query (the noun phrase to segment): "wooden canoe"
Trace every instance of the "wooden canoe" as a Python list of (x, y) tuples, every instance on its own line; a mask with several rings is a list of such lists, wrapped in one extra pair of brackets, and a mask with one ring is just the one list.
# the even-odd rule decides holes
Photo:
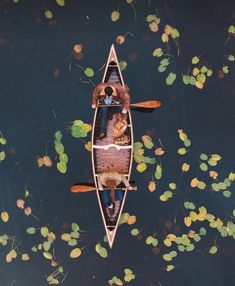
[[(119, 138), (114, 138), (112, 131), (116, 120), (119, 113), (115, 113), (112, 120), (107, 120), (107, 124), (106, 137), (100, 140), (98, 136), (100, 132), (102, 105), (100, 102), (95, 109), (94, 116), (92, 134), (92, 150), (91, 154), (92, 158), (92, 164), (94, 179), (98, 201), (110, 248), (112, 248), (119, 222), (120, 217), (126, 200), (127, 190), (122, 190), (122, 198), (119, 205), (116, 206), (114, 213), (111, 218), (104, 203), (103, 192), (98, 189), (98, 182), (97, 178), (100, 173), (109, 172), (117, 172), (124, 175), (129, 182), (131, 172), (133, 152), (133, 130), (130, 110), (127, 114), (126, 119), (128, 124), (124, 134)], [(115, 50), (114, 45), (112, 45), (109, 54), (103, 77), (102, 82), (115, 83), (121, 83), (124, 87), (124, 83)], [(113, 103), (108, 108), (114, 108)], [(124, 143), (122, 140), (124, 137)]]

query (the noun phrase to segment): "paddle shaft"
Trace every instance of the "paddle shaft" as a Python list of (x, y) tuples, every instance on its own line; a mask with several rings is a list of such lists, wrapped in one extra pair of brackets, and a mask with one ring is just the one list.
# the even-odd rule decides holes
[[(90, 186), (82, 185), (73, 185), (71, 188), (71, 192), (77, 193), (84, 192), (95, 191), (96, 189), (95, 185), (94, 187)], [(136, 191), (137, 189), (137, 188), (135, 185), (131, 191)], [(129, 189), (125, 187), (126, 188), (117, 188), (115, 189), (127, 190)], [(108, 188), (104, 188), (103, 190), (109, 190)]]
[[(153, 100), (151, 101), (147, 101), (136, 103), (131, 103), (130, 106), (132, 107), (149, 108), (156, 108), (161, 106), (161, 102), (159, 101)], [(99, 104), (98, 107), (102, 107), (123, 106), (123, 104), (107, 104), (109, 105), (103, 104)]]

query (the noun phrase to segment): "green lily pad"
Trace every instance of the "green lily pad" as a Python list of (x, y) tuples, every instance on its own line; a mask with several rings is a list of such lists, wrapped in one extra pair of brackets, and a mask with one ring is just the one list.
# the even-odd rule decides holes
[(162, 73), (163, 72), (166, 70), (166, 67), (161, 65), (158, 66), (158, 71)]
[(205, 172), (208, 170), (208, 166), (204, 163), (201, 163), (200, 165), (200, 169)]
[(59, 160), (65, 164), (65, 166), (68, 162), (68, 157), (66, 153), (61, 154), (59, 156)]
[(72, 223), (71, 227), (73, 231), (74, 232), (78, 232), (79, 230), (80, 229), (78, 224), (76, 223)]
[(5, 151), (1, 151), (0, 154), (0, 161), (3, 161), (5, 159), (6, 155)]
[(176, 78), (176, 74), (171, 72), (172, 73), (169, 73), (166, 79), (167, 86), (168, 85), (172, 85), (174, 82)]
[(48, 10), (47, 9), (44, 13), (45, 17), (48, 19), (52, 19), (53, 18), (53, 14), (52, 11)]
[(64, 162), (58, 162), (57, 164), (57, 168), (59, 171), (60, 172), (64, 174), (65, 172), (66, 174), (67, 168), (66, 164), (62, 163)]
[(196, 56), (195, 55), (192, 59), (192, 64), (197, 65), (195, 64), (199, 63), (200, 59)]
[(163, 50), (160, 48), (156, 48), (153, 52), (153, 56), (156, 57), (161, 57), (163, 54)]
[(94, 70), (92, 68), (88, 67), (84, 69), (84, 74), (88, 77), (93, 77), (94, 75)]
[(127, 67), (127, 62), (125, 61), (120, 61), (119, 64), (120, 70), (122, 71), (126, 69)]
[(56, 0), (56, 3), (60, 6), (62, 7), (65, 6), (65, 0)]
[(63, 144), (59, 141), (55, 141), (55, 148), (56, 152), (60, 155), (64, 153), (64, 148)]

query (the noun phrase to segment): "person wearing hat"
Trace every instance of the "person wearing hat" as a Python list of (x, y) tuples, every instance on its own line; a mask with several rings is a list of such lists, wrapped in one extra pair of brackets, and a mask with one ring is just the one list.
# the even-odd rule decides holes
[(99, 134), (99, 139), (106, 137), (106, 126), (107, 118), (112, 119), (114, 113), (116, 113), (120, 112), (120, 107), (112, 107), (111, 111), (110, 109), (109, 111), (108, 105), (112, 104), (112, 103), (116, 104), (123, 103), (123, 107), (122, 112), (125, 115), (130, 107), (130, 97), (126, 88), (125, 88), (119, 83), (101, 83), (94, 89), (92, 99), (92, 108), (95, 109), (99, 100), (102, 103), (107, 105), (107, 107), (106, 106), (102, 107), (101, 125), (100, 136)]
[[(98, 187), (100, 191), (102, 191), (103, 200), (106, 210), (107, 213), (111, 221), (112, 221), (116, 218), (119, 211), (121, 202), (123, 198), (123, 191), (116, 187), (122, 182), (128, 190), (132, 190), (133, 188), (129, 183), (125, 176), (126, 175), (120, 174), (117, 172), (106, 172), (104, 173), (100, 173), (97, 178), (98, 180)], [(104, 190), (103, 186), (108, 188)]]

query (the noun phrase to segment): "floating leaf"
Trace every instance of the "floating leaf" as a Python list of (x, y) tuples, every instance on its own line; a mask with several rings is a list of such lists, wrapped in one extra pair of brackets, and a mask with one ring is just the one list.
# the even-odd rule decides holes
[(130, 225), (134, 224), (136, 221), (136, 216), (132, 215), (128, 217), (127, 224)]
[(8, 212), (4, 211), (5, 212), (1, 212), (1, 218), (3, 222), (7, 223), (9, 219), (9, 215)]
[(74, 258), (72, 259), (78, 258), (81, 254), (81, 249), (79, 248), (74, 248), (70, 253), (70, 258)]
[[(156, 15), (152, 14), (154, 15), (148, 15), (146, 19), (146, 21), (150, 23), (150, 22), (155, 21), (157, 22), (157, 18), (158, 19)], [(158, 22), (158, 24), (159, 24), (159, 23)]]
[(195, 207), (194, 203), (187, 201), (184, 202), (184, 206), (187, 210), (188, 209), (194, 210), (195, 208)]
[(205, 83), (206, 79), (206, 78), (205, 74), (201, 73), (202, 74), (197, 75), (197, 81), (203, 83)]
[(31, 259), (30, 258), (29, 255), (25, 253), (26, 254), (22, 254), (21, 258), (23, 261), (27, 261)]
[(125, 41), (125, 36), (121, 35), (120, 35), (116, 37), (116, 42), (119, 44), (123, 44)]
[(192, 64), (194, 64), (194, 65), (198, 63), (199, 63), (200, 60), (199, 59), (197, 56), (194, 56), (192, 59)]
[(153, 21), (149, 23), (149, 29), (153, 32), (157, 32), (159, 29), (159, 27), (156, 21)]
[(85, 67), (84, 74), (88, 77), (93, 77), (94, 75), (94, 70), (92, 68), (88, 67), (86, 69)]
[[(80, 59), (80, 58), (82, 55), (83, 45), (81, 44), (76, 44), (73, 48), (73, 52), (75, 56), (78, 56), (76, 57), (74, 58)], [(61, 140), (60, 138), (59, 140)]]
[(179, 36), (180, 35), (178, 30), (174, 28), (172, 32), (171, 33), (171, 37), (174, 39), (178, 38)]
[(0, 144), (5, 145), (7, 142), (5, 138), (4, 137), (0, 137)]
[(197, 76), (199, 73), (200, 71), (196, 66), (193, 70), (192, 74), (194, 75), (192, 76)]
[(156, 167), (155, 176), (156, 179), (159, 180), (161, 179), (162, 175), (162, 169), (161, 165), (158, 164)]
[(216, 161), (211, 158), (208, 160), (208, 164), (211, 166), (216, 166), (217, 165), (217, 161)]
[(156, 185), (155, 181), (150, 181), (148, 185), (148, 189), (150, 192), (154, 192), (156, 189)]
[(52, 19), (53, 18), (53, 14), (50, 10), (46, 10), (44, 13), (45, 17), (48, 19)]
[(201, 163), (200, 165), (200, 169), (205, 172), (206, 171), (208, 170), (208, 166), (204, 163)]
[(228, 57), (228, 60), (231, 61), (235, 61), (235, 56), (230, 54)]
[(202, 227), (201, 227), (199, 231), (199, 234), (202, 236), (206, 235), (206, 229)]
[(211, 254), (215, 254), (218, 250), (217, 246), (212, 246), (209, 250), (210, 255)]
[(172, 271), (175, 267), (174, 265), (167, 265), (166, 270), (168, 272)]
[(200, 181), (197, 186), (199, 189), (204, 190), (206, 188), (206, 184), (202, 181)]
[(16, 203), (18, 208), (24, 209), (24, 207), (25, 201), (21, 199), (18, 199)]
[(165, 254), (162, 256), (165, 261), (171, 261), (172, 259), (172, 258), (169, 254)]
[(32, 214), (32, 210), (31, 207), (28, 207), (24, 209), (24, 213), (27, 217), (28, 216)]
[(163, 33), (161, 37), (161, 39), (163, 43), (167, 43), (169, 40), (169, 36), (165, 33)]
[(56, 151), (59, 155), (64, 153), (64, 148), (63, 144), (59, 141), (55, 141), (55, 149)]
[(208, 160), (208, 156), (205, 154), (201, 154), (200, 157), (201, 160)]
[(103, 258), (107, 258), (108, 256), (107, 250), (103, 247), (101, 247), (101, 249), (99, 251), (99, 255)]
[(158, 71), (162, 73), (163, 72), (166, 70), (166, 67), (161, 65), (158, 67)]
[(56, 0), (56, 3), (60, 6), (62, 7), (65, 6), (65, 0)]
[(227, 198), (231, 197), (231, 194), (233, 194), (229, 191), (223, 191), (223, 196)]
[(182, 166), (182, 171), (184, 172), (188, 172), (190, 168), (190, 165), (186, 163), (183, 163)]
[(190, 245), (189, 243), (186, 247), (186, 251), (188, 251), (189, 252), (194, 250), (195, 246), (194, 245), (190, 243)]
[(159, 147), (153, 152), (158, 156), (162, 156), (164, 154), (164, 150), (160, 147)]
[(147, 165), (144, 163), (139, 163), (136, 168), (138, 172), (142, 173), (143, 172), (147, 169)]
[(125, 70), (127, 66), (127, 62), (125, 61), (121, 61), (120, 60), (119, 65), (121, 71)]
[(58, 162), (57, 164), (57, 168), (59, 171), (60, 172), (64, 174), (65, 172), (66, 174), (67, 168), (66, 164), (63, 163), (65, 162)]
[(196, 178), (193, 178), (191, 181), (191, 187), (197, 187), (200, 181)]
[(40, 231), (41, 235), (45, 238), (48, 236), (49, 232), (48, 228), (46, 227), (41, 227)]
[(212, 179), (217, 179), (218, 175), (219, 174), (215, 171), (210, 171), (209, 173), (210, 177), (214, 178)]
[(59, 155), (59, 159), (62, 163), (66, 165), (68, 162), (68, 157), (66, 153), (61, 154)]
[(223, 158), (218, 154), (212, 154), (211, 157), (211, 159), (217, 162), (221, 160)]
[(164, 58), (166, 59), (162, 59), (160, 62), (160, 65), (164, 67), (168, 66), (169, 64), (169, 59), (168, 58)]
[(26, 229), (26, 232), (29, 234), (35, 234), (36, 233), (36, 229), (34, 227), (30, 227)]
[(52, 166), (52, 162), (49, 156), (43, 156), (43, 164), (47, 167), (51, 167)]
[(176, 74), (171, 72), (171, 74), (170, 72), (166, 79), (166, 81), (167, 85), (172, 85), (174, 82), (176, 78)]
[(43, 256), (47, 259), (49, 260), (52, 259), (52, 254), (50, 252), (46, 251), (44, 253), (43, 251)]
[(0, 154), (0, 162), (4, 160), (6, 156), (6, 155), (5, 151), (1, 151)]
[(157, 57), (161, 57), (163, 54), (163, 50), (160, 48), (156, 48), (153, 52), (153, 56)]
[(186, 148), (182, 147), (184, 148), (179, 148), (178, 150), (178, 154), (181, 155), (185, 155), (187, 152)]
[(169, 185), (170, 189), (175, 190), (177, 186), (176, 185), (175, 183), (170, 183)]
[(147, 141), (148, 140), (144, 141), (144, 146), (148, 149), (152, 149), (154, 145), (152, 141), (149, 140)]
[(188, 227), (190, 227), (192, 222), (190, 217), (185, 217), (184, 220), (185, 225)]
[(230, 71), (229, 70), (228, 66), (223, 66), (223, 68), (222, 69), (224, 74), (226, 74)]
[(131, 235), (133, 236), (137, 236), (140, 232), (137, 228), (131, 230)]
[(188, 85), (189, 83), (190, 85), (190, 75), (182, 75), (184, 84)]
[(120, 13), (117, 11), (113, 11), (111, 14), (111, 19), (114, 23), (115, 22), (119, 19), (120, 16)]
[(195, 86), (199, 89), (203, 89), (204, 86), (202, 82), (196, 81)]
[(164, 32), (168, 35), (170, 35), (172, 33), (173, 29), (173, 27), (169, 25), (165, 25)]
[(74, 232), (78, 232), (80, 229), (78, 224), (76, 223), (72, 223), (71, 227), (73, 231)]

